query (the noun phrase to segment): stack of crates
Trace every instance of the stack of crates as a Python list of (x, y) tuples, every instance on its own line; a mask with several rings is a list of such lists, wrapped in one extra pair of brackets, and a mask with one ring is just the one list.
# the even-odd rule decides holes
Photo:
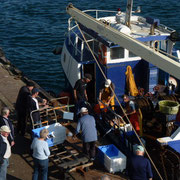
[(121, 172), (126, 168), (126, 157), (122, 152), (117, 149), (117, 147), (112, 144), (109, 145), (101, 146), (98, 147), (98, 156), (97, 156), (101, 164), (105, 165), (104, 166), (110, 173)]
[(48, 129), (49, 133), (49, 135), (46, 141), (47, 141), (49, 147), (59, 144), (62, 144), (66, 138), (66, 128), (59, 123), (55, 123), (53, 124), (39, 128), (35, 129), (32, 130), (32, 136), (33, 138), (38, 137), (40, 137), (40, 131), (45, 128)]

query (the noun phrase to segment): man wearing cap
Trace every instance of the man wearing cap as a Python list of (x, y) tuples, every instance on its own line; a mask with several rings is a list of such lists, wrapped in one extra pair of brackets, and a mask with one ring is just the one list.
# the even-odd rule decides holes
[(21, 87), (21, 89), (19, 91), (16, 102), (15, 107), (17, 114), (17, 122), (18, 120), (17, 129), (17, 133), (22, 133), (20, 134), (24, 136), (26, 128), (27, 120), (27, 99), (29, 95), (30, 95), (32, 90), (34, 86), (34, 83), (30, 81), (28, 82), (27, 82), (26, 86)]
[(9, 164), (9, 159), (11, 155), (11, 147), (9, 143), (8, 139), (7, 139), (11, 131), (10, 130), (8, 126), (1, 126), (0, 129), (0, 180), (6, 180), (7, 168)]
[[(114, 110), (115, 101), (114, 100), (114, 95), (113, 91), (115, 90), (115, 86), (111, 81), (110, 79), (107, 79), (103, 84), (100, 89), (99, 96), (99, 100), (103, 102), (107, 106), (111, 105), (112, 109)], [(103, 107), (104, 109), (104, 105), (100, 102), (99, 102), (101, 110)]]
[(150, 161), (146, 158), (144, 156), (144, 148), (140, 145), (136, 146), (135, 155), (131, 158), (130, 159), (127, 163), (128, 174), (130, 178), (130, 180), (152, 180), (153, 175), (152, 172)]
[(82, 107), (80, 111), (81, 117), (78, 121), (77, 127), (76, 130), (76, 135), (75, 133), (74, 138), (80, 131), (81, 129), (81, 133), (83, 142), (83, 152), (89, 156), (91, 160), (94, 160), (95, 156), (95, 143), (97, 140), (97, 133), (95, 121), (94, 117), (88, 114), (88, 109), (84, 107)]
[(74, 98), (76, 106), (76, 113), (78, 113), (81, 107), (85, 106), (85, 101), (88, 101), (87, 90), (86, 92), (87, 84), (88, 83), (92, 80), (92, 75), (90, 74), (85, 74), (84, 78), (82, 79), (77, 80), (75, 84), (73, 92), (74, 92)]
[(3, 107), (1, 111), (0, 122), (0, 127), (5, 125), (8, 126), (11, 131), (9, 137), (8, 135), (8, 140), (11, 146), (13, 146), (15, 144), (14, 139), (14, 127), (11, 121), (8, 117), (9, 117), (10, 111), (8, 107)]

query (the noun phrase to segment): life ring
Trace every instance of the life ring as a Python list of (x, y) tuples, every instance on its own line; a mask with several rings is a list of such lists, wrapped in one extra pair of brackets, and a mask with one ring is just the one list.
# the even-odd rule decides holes
[(154, 49), (157, 51), (159, 51), (159, 41), (154, 41), (153, 48)]
[(103, 44), (101, 44), (98, 51), (98, 55), (99, 61), (102, 65), (106, 65), (107, 63), (107, 47)]

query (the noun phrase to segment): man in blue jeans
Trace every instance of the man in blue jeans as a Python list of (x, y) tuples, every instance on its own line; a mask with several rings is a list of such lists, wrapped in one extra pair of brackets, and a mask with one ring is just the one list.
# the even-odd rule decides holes
[(33, 176), (33, 180), (38, 180), (40, 175), (41, 177), (42, 180), (47, 180), (48, 178), (48, 164), (49, 162), (48, 158), (50, 154), (50, 150), (49, 149), (47, 141), (46, 143), (47, 136), (49, 133), (47, 129), (45, 128), (40, 131), (40, 137), (38, 138), (34, 138), (34, 139), (31, 145), (31, 149), (33, 150), (34, 170)]
[(11, 147), (7, 138), (9, 135), (11, 131), (10, 130), (8, 126), (4, 125), (5, 126), (1, 126), (0, 131), (0, 180), (6, 180), (7, 168), (9, 164), (9, 158), (11, 155)]

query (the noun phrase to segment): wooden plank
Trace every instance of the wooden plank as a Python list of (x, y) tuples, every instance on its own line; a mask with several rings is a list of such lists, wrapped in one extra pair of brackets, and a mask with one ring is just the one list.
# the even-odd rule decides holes
[(93, 165), (93, 162), (89, 162), (89, 163), (77, 166), (69, 170), (68, 172), (77, 171), (75, 170), (79, 169), (91, 166)]
[(67, 159), (71, 157), (79, 155), (79, 153), (75, 153), (77, 154), (71, 154), (60, 158), (63, 159)]

